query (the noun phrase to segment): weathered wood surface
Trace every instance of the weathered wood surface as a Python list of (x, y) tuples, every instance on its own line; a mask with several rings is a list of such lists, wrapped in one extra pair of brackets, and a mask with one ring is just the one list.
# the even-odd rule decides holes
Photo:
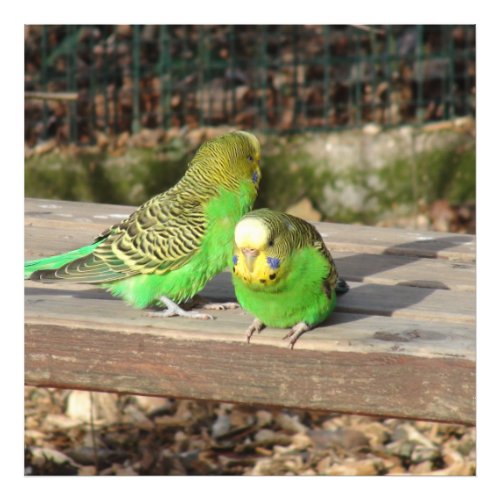
[[(303, 335), (293, 352), (287, 349), (283, 330), (266, 329), (246, 344), (243, 331), (253, 318), (243, 311), (216, 312), (217, 320), (205, 322), (178, 318), (163, 319), (150, 317), (95, 286), (25, 282), (25, 379), (27, 384), (157, 395), (332, 411), (469, 423), (475, 422), (475, 240), (474, 236), (319, 223), (318, 227), (333, 254), (341, 274), (350, 282), (351, 292), (339, 298), (338, 308), (326, 323)], [(88, 242), (105, 228), (127, 216), (134, 207), (27, 199), (25, 206), (25, 258), (30, 259), (70, 250)], [(228, 273), (222, 273), (207, 286), (202, 295), (214, 299), (235, 300)]]

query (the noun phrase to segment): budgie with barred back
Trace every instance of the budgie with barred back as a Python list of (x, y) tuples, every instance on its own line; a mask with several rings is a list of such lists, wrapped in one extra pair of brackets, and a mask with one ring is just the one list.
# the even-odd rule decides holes
[(331, 255), (318, 232), (310, 223), (291, 215), (266, 209), (260, 209), (247, 213), (235, 227), (235, 236), (232, 275), (237, 300), (242, 307), (257, 317), (246, 331), (248, 342), (253, 334), (266, 326), (291, 329), (284, 338), (289, 340), (291, 349), (302, 334), (326, 319), (336, 306), (336, 293), (345, 293), (348, 289), (346, 282), (338, 276), (337, 270)]
[(25, 279), (48, 281), (61, 280), (99, 285), (137, 308), (163, 304), (166, 308), (161, 313), (164, 317), (177, 315), (205, 319), (212, 317), (197, 311), (186, 311), (177, 304), (188, 300), (203, 289), (207, 282), (227, 266), (231, 258), (234, 229), (239, 219), (252, 208), (261, 176), (260, 165), (261, 146), (254, 135), (242, 130), (220, 136), (203, 144), (198, 150), (180, 181), (170, 189), (150, 199), (124, 220), (103, 232), (91, 244), (67, 253), (25, 263)]

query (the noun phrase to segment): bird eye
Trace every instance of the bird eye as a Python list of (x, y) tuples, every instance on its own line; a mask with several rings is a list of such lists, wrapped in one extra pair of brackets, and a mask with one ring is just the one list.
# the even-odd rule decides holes
[(255, 161), (254, 160), (253, 156), (251, 155), (250, 155), (246, 158), (251, 162)]
[(272, 238), (269, 242), (268, 246), (272, 247), (273, 245), (274, 247), (274, 241)]
[(271, 269), (275, 270), (279, 268), (280, 266), (280, 260), (279, 258), (267, 257), (266, 259), (268, 264)]

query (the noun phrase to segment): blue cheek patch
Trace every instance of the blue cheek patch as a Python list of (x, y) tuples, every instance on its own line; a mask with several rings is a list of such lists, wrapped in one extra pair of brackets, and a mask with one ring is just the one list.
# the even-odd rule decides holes
[(280, 259), (278, 258), (267, 257), (267, 262), (270, 268), (274, 270), (279, 268), (280, 264)]
[(254, 184), (257, 184), (259, 176), (258, 177), (258, 172), (256, 171), (254, 172), (253, 172), (252, 176), (252, 180)]
[(233, 265), (237, 265), (238, 261), (238, 256), (236, 255), (234, 255), (232, 259)]

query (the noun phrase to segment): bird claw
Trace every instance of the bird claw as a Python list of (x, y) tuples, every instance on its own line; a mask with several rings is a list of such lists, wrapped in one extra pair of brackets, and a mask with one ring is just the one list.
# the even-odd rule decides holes
[(293, 350), (295, 344), (302, 334), (309, 330), (310, 330), (310, 326), (304, 322), (300, 322), (293, 326), (287, 334), (283, 338), (283, 340), (290, 339), (289, 343), (289, 347)]
[(236, 309), (240, 308), (239, 303), (235, 302), (212, 302), (204, 296), (197, 295), (188, 301), (188, 308), (195, 307), (208, 310), (221, 310)]
[(226, 302), (224, 303), (208, 303), (201, 306), (203, 309), (212, 310), (229, 310), (241, 308), (239, 304), (235, 302)]
[(153, 311), (148, 313), (148, 316), (153, 317), (160, 317), (165, 318), (178, 316), (179, 317), (184, 317), (194, 319), (210, 320), (214, 320), (215, 318), (214, 316), (204, 313), (199, 312), (194, 310), (190, 311), (184, 311), (184, 313), (180, 313), (167, 309), (160, 311)]
[(177, 315), (176, 313), (170, 310), (166, 309), (165, 310), (157, 311), (149, 311), (145, 314), (149, 317), (163, 317), (161, 318), (169, 317), (173, 317)]
[(166, 297), (162, 296), (160, 300), (166, 307), (165, 309), (160, 311), (156, 311), (148, 313), (148, 316), (159, 317), (175, 317), (173, 316), (185, 317), (193, 319), (212, 320), (216, 319), (211, 315), (194, 310), (187, 311), (183, 309), (177, 304), (170, 299)]
[(250, 343), (251, 336), (255, 333), (260, 333), (260, 332), (265, 326), (261, 321), (256, 318), (255, 318), (252, 323), (247, 329), (246, 331), (247, 343)]
[(215, 320), (215, 317), (209, 314), (199, 312), (199, 311), (194, 310), (192, 311), (186, 311), (188, 314), (182, 316), (195, 319), (210, 320)]

